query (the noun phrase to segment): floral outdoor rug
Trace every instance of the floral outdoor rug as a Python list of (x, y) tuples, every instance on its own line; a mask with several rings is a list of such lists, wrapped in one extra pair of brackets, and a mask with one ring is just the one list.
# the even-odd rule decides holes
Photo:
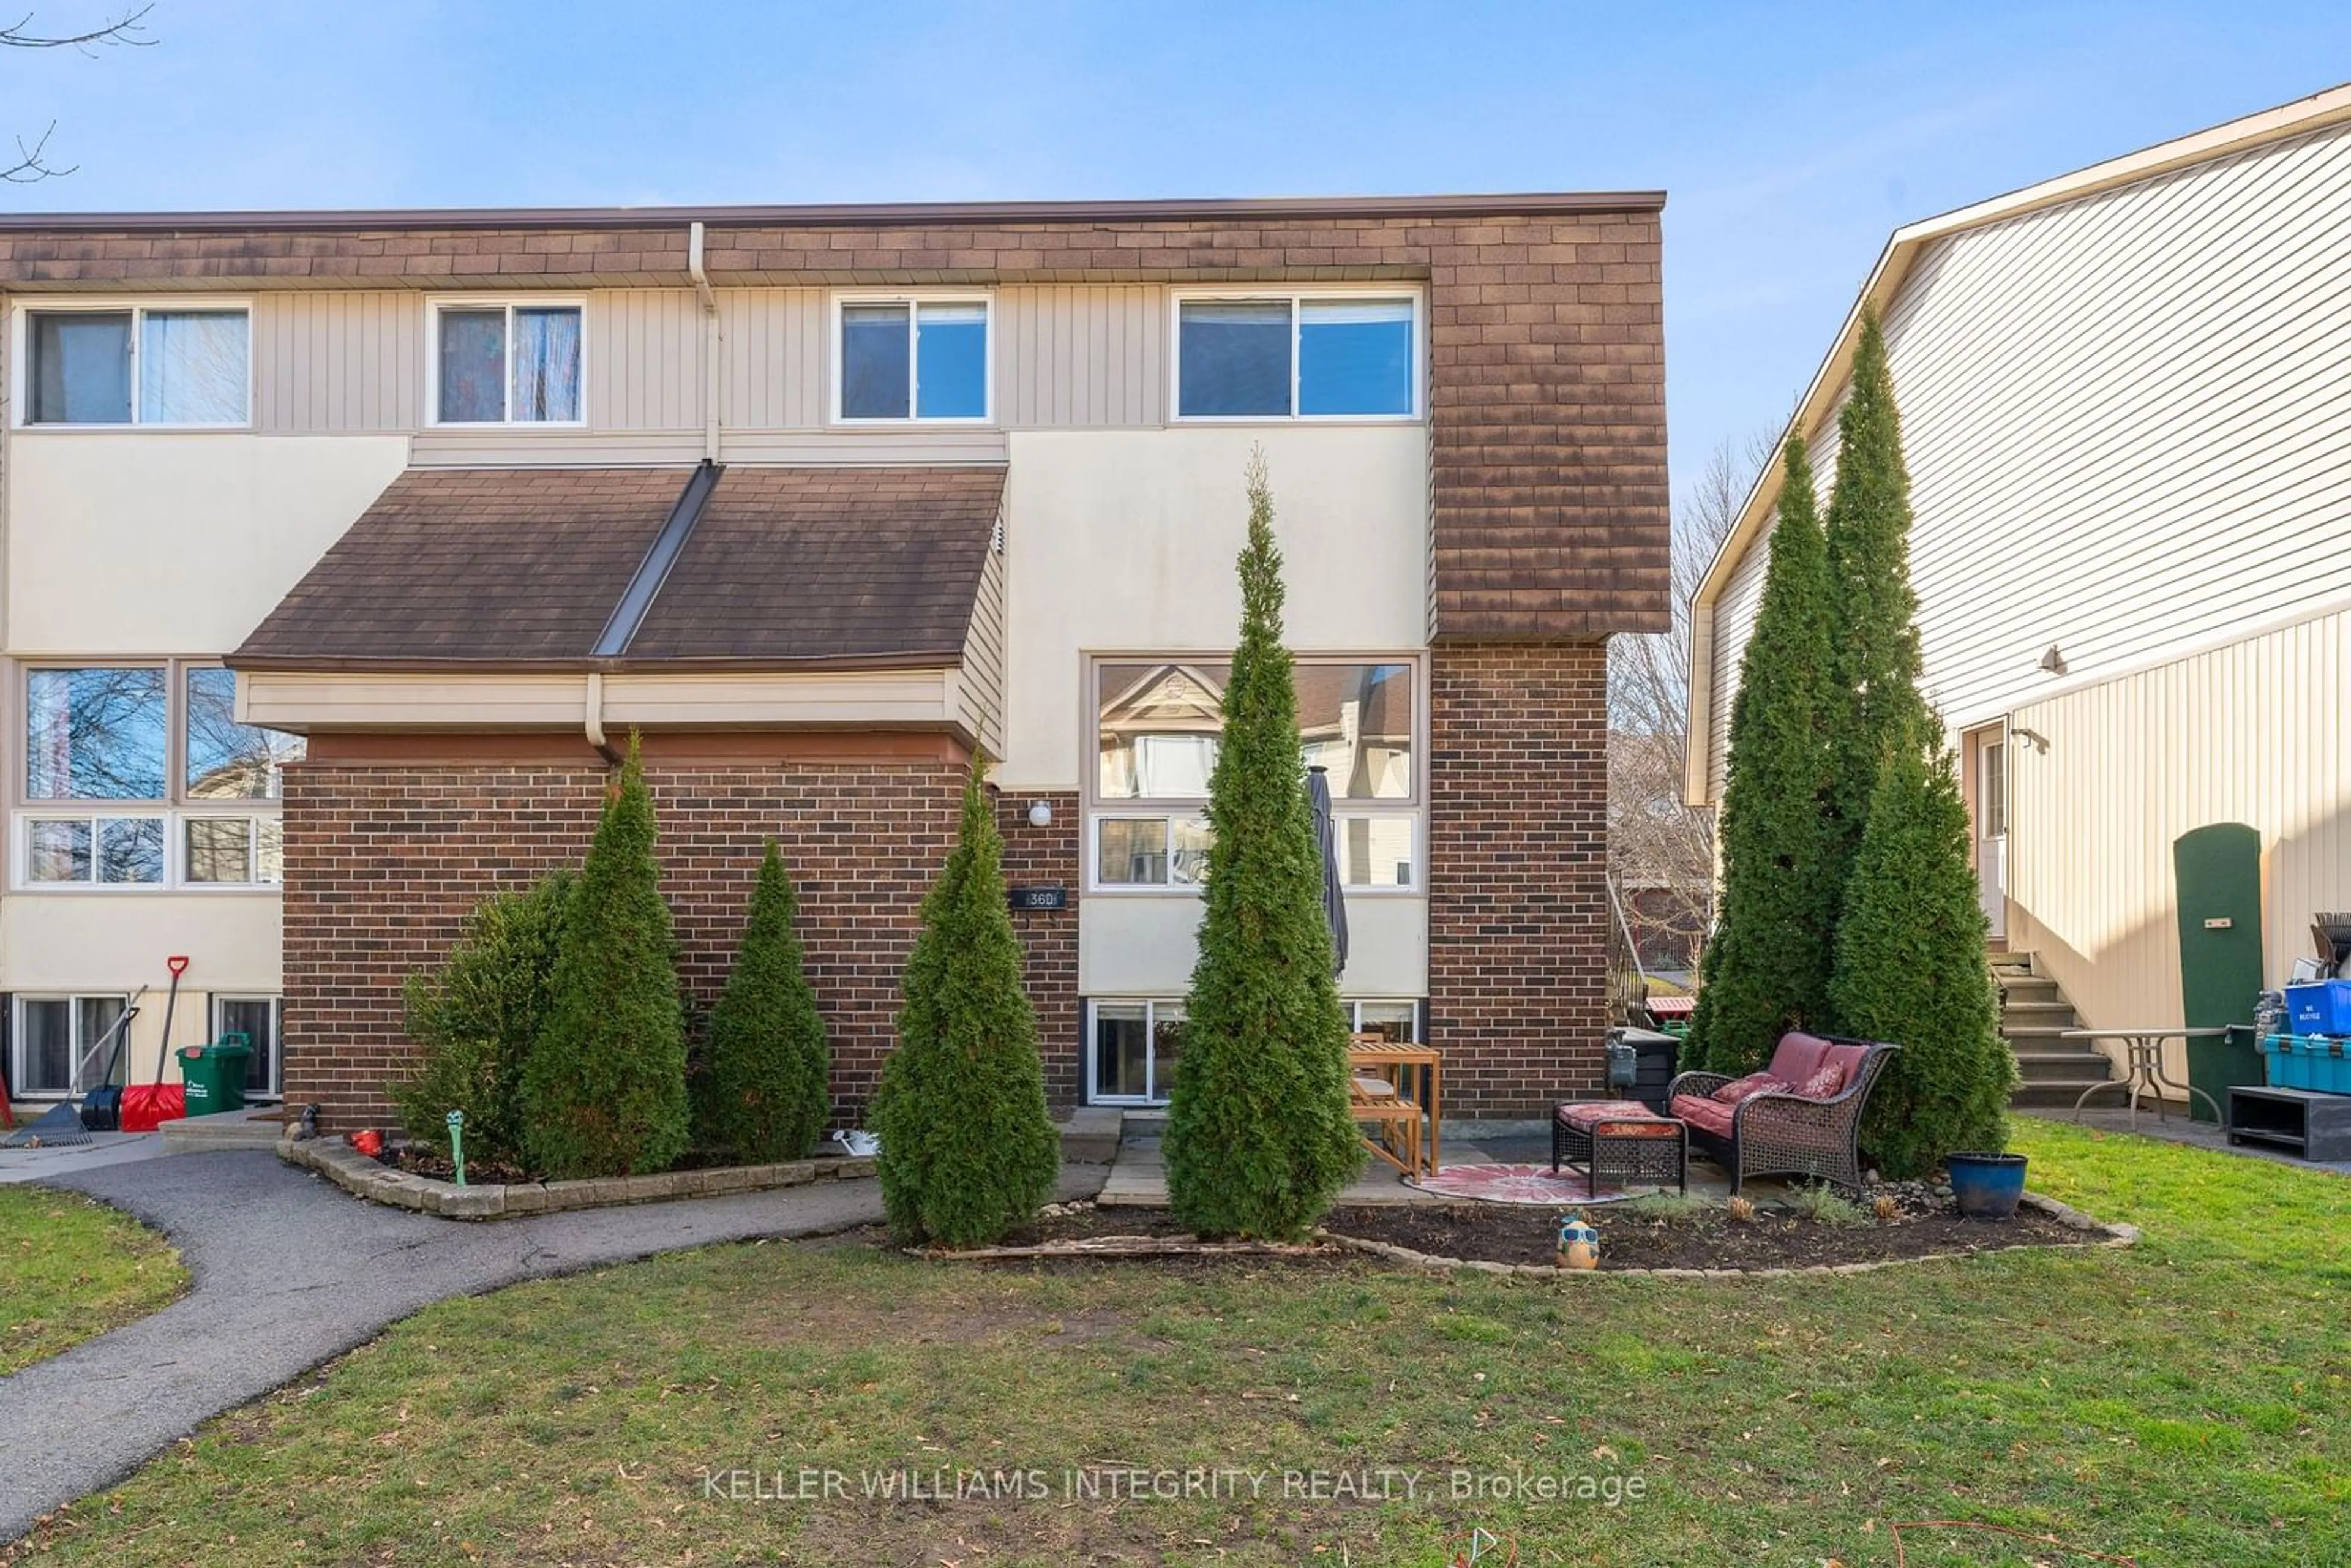
[(1611, 1203), (1633, 1196), (1623, 1188), (1604, 1184), (1593, 1196), (1583, 1173), (1566, 1166), (1555, 1176), (1547, 1164), (1471, 1164), (1440, 1167), (1435, 1174), (1412, 1180), (1407, 1184), (1436, 1196), (1501, 1204), (1552, 1207)]

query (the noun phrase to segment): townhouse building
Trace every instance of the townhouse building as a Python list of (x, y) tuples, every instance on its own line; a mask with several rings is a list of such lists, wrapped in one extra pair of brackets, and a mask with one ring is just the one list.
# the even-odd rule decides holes
[(51, 215), (0, 218), (7, 415), (0, 434), (0, 738), (9, 831), (0, 937), (9, 1082), (21, 1099), (86, 1087), (89, 1048), (134, 999), (130, 1074), (154, 1071), (167, 956), (190, 959), (171, 1044), (237, 1030), (255, 1040), (251, 1092), (319, 1105), (329, 1129), (381, 1122), (402, 1063), (402, 979), (444, 953), (474, 904), (583, 852), (620, 748), (640, 736), (690, 996), (705, 1006), (722, 981), (764, 840), (777, 838), (799, 885), (809, 970), (829, 1024), (841, 1117), (860, 1116), (891, 1043), (897, 977), (975, 754), (987, 763), (1056, 1103), (1162, 1101), (1179, 1056), (1207, 832), (1201, 810), (1235, 626), (1245, 466), (1261, 453), (1277, 497), (1305, 758), (1332, 781), (1353, 948), (1341, 984), (1359, 1027), (1437, 1041), (1455, 1115), (1519, 1114), (1600, 1082), (1605, 888), (1605, 640), (1667, 624), (1659, 194), (1635, 194), (654, 210)]

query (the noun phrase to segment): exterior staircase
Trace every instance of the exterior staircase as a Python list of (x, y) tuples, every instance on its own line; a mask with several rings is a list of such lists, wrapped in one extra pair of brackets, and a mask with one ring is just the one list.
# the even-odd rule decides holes
[(2053, 980), (2035, 971), (2031, 953), (1991, 954), (1991, 970), (2001, 997), (2001, 1032), (2017, 1061), (2020, 1081), (2011, 1101), (2015, 1107), (2070, 1107), (2087, 1088), (2113, 1079), (2112, 1063), (2085, 1042), (2063, 1040), (2063, 1031), (2079, 1027), (2074, 1010)]

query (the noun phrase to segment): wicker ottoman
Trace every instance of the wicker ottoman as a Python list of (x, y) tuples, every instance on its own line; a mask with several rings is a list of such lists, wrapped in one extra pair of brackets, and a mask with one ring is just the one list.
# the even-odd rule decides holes
[(1675, 1183), (1678, 1190), (1687, 1193), (1687, 1129), (1679, 1120), (1659, 1115), (1637, 1101), (1564, 1103), (1553, 1107), (1552, 1170), (1555, 1176), (1564, 1164), (1582, 1166), (1586, 1173), (1588, 1196), (1595, 1197), (1604, 1180), (1615, 1186), (1637, 1180)]

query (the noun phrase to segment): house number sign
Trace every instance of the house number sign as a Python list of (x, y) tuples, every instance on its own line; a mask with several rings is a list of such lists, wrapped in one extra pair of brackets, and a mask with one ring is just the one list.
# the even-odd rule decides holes
[(1015, 910), (1060, 910), (1067, 907), (1067, 894), (1064, 885), (1012, 886), (1008, 890), (1008, 905)]

